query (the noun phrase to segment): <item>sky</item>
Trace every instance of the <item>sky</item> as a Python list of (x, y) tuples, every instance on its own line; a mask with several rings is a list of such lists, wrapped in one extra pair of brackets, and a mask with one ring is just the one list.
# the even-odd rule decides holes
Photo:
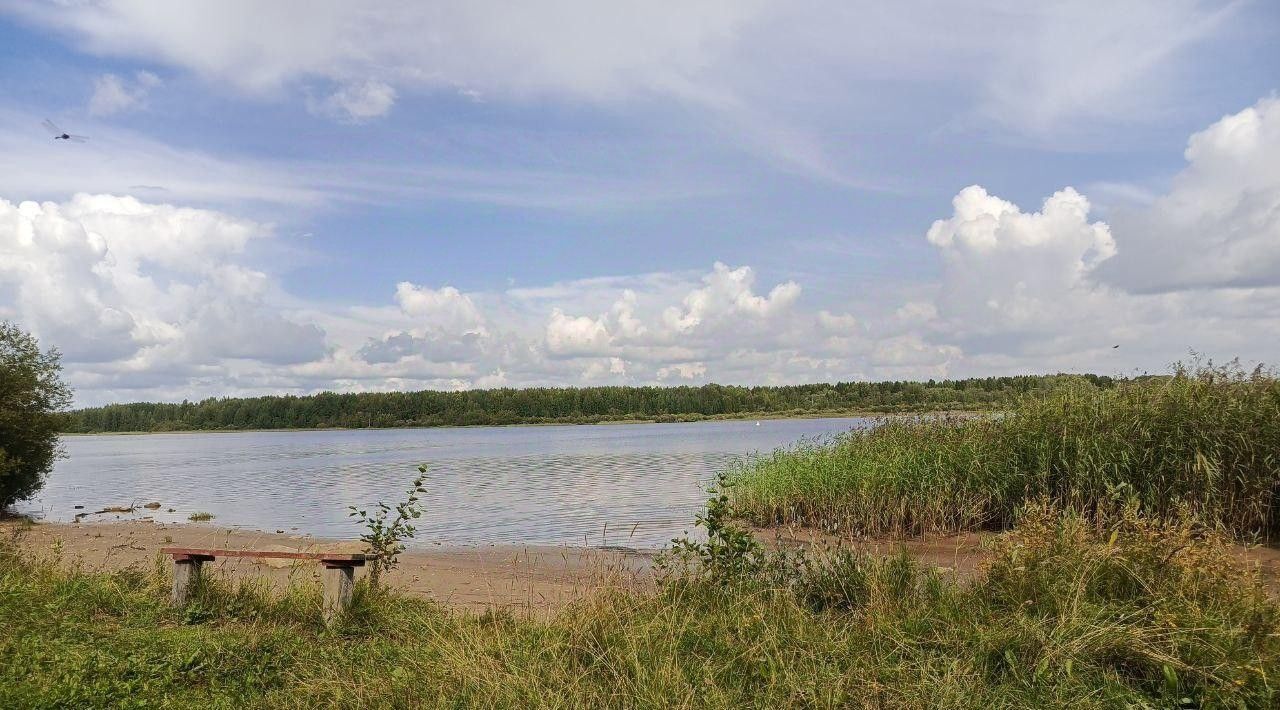
[[(1280, 363), (1280, 4), (1266, 0), (867, 2), (820, 0), (397, 3), (0, 0), (0, 319), (13, 320), (59, 351), (78, 404), (291, 393), (622, 384), (770, 384), (1075, 372), (1121, 375), (1160, 371), (1194, 357)], [(53, 141), (45, 118), (86, 142)]]

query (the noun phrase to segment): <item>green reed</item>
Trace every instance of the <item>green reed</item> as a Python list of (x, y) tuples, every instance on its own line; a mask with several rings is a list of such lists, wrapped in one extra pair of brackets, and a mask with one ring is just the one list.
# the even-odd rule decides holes
[(757, 523), (810, 525), (852, 535), (909, 535), (1005, 528), (1027, 498), (1043, 496), (1076, 509), (1089, 509), (1117, 497), (1135, 499), (1151, 514), (1161, 516), (1181, 505), (1243, 537), (1280, 534), (1280, 519), (1275, 498), (1280, 488), (1280, 382), (1269, 371), (1207, 366), (1177, 368), (1171, 376), (1142, 378), (1101, 390), (1086, 381), (1070, 382), (1051, 393), (1021, 397), (1007, 412), (993, 416), (888, 419), (873, 429), (853, 431), (829, 441), (803, 443), (748, 463), (733, 472), (736, 509)]

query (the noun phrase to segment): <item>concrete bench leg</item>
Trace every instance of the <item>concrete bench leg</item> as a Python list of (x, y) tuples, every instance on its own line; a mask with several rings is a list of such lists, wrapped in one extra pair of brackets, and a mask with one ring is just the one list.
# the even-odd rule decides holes
[(196, 558), (174, 558), (173, 583), (171, 601), (173, 606), (184, 606), (191, 595), (192, 590), (198, 582), (203, 560)]
[(332, 622), (337, 616), (351, 604), (354, 585), (354, 565), (349, 565), (325, 563), (324, 582), (323, 614), (326, 623)]

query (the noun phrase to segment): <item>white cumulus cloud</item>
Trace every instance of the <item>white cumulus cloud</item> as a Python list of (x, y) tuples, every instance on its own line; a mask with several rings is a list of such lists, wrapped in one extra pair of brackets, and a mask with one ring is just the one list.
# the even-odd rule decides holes
[(1149, 202), (1110, 211), (1106, 222), (1083, 193), (1066, 186), (1035, 204), (1019, 205), (976, 184), (962, 189), (931, 225), (922, 223), (915, 239), (932, 250), (936, 275), (901, 292), (869, 294), (854, 278), (843, 292), (827, 294), (746, 264), (712, 263), (703, 269), (588, 278), (532, 287), (468, 292), (451, 285), (400, 281), (373, 305), (311, 304), (287, 293), (269, 269), (253, 262), (254, 246), (272, 238), (272, 226), (221, 212), (100, 193), (47, 202), (0, 200), (0, 318), (14, 319), (63, 352), (81, 403), (263, 393), (619, 383), (776, 383), (1086, 370), (1106, 373), (1161, 368), (1193, 348), (1215, 355), (1273, 362), (1280, 360), (1280, 240), (1276, 221), (1280, 208), (1280, 102), (1270, 97), (1214, 123), (1188, 140), (1185, 168)]
[(115, 364), (167, 361), (166, 367), (209, 364), (224, 358), (255, 358), (274, 363), (300, 362), (323, 355), (323, 334), (317, 327), (294, 322), (269, 305), (274, 288), (266, 275), (237, 262), (248, 241), (267, 237), (268, 228), (212, 211), (143, 203), (133, 198), (104, 195), (78, 195), (64, 203), (11, 202), (0, 199), (0, 303), (8, 314), (62, 350), (70, 363), (95, 363), (109, 369)]
[(753, 290), (755, 275), (748, 265), (734, 269), (716, 261), (712, 272), (703, 278), (704, 286), (690, 292), (684, 299), (681, 307), (672, 306), (664, 311), (664, 320), (667, 326), (680, 333), (688, 333), (700, 328), (710, 328), (741, 316), (757, 319), (765, 319), (783, 312), (793, 305), (801, 292), (800, 286), (791, 280), (771, 288), (767, 296), (758, 295)]
[(1280, 286), (1280, 98), (1269, 97), (1239, 112), (1226, 116), (1189, 138), (1185, 154), (1188, 165), (1174, 178), (1170, 191), (1148, 203), (1120, 211), (1115, 220), (1117, 232), (1124, 232), (1127, 248), (1102, 271), (1108, 280), (1132, 290), (1155, 292), (1196, 288)]

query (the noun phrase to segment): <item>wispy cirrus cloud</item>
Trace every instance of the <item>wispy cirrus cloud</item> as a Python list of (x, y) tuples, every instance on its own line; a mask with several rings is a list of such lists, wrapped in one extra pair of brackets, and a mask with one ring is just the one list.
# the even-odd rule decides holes
[(596, 211), (667, 202), (725, 193), (727, 185), (694, 175), (685, 179), (507, 167), (469, 167), (446, 162), (407, 165), (389, 162), (310, 159), (274, 159), (212, 152), (165, 143), (131, 129), (92, 122), (77, 125), (76, 131), (92, 135), (87, 143), (71, 145), (50, 141), (40, 126), (41, 116), (0, 108), (0, 194), (38, 199), (61, 199), (78, 192), (128, 194), (214, 206), (242, 208), (265, 214), (264, 207), (312, 210), (343, 204), (385, 204), (410, 200), (443, 200), (547, 210)]
[(94, 90), (89, 101), (88, 109), (91, 116), (108, 116), (139, 109), (145, 107), (147, 98), (150, 92), (162, 84), (160, 78), (152, 72), (138, 71), (131, 80), (112, 73), (102, 74), (94, 81)]
[[(377, 120), (402, 96), (459, 92), (515, 105), (544, 100), (609, 107), (668, 100), (678, 115), (692, 110), (707, 131), (734, 140), (740, 148), (814, 180), (856, 189), (902, 189), (910, 182), (881, 175), (846, 145), (847, 132), (907, 125), (927, 133), (940, 127), (922, 119), (944, 118), (943, 125), (1048, 143), (1083, 136), (1120, 122), (1139, 124), (1175, 105), (1190, 87), (1177, 79), (1194, 59), (1193, 50), (1237, 20), (1246, 3), (1223, 0), (1148, 0), (1126, 3), (1029, 4), (1007, 0), (944, 4), (916, 0), (892, 5), (811, 0), (799, 6), (774, 0), (692, 2), (673, 7), (640, 2), (602, 4), (573, 0), (516, 7), (495, 1), (458, 4), (302, 2), (252, 3), (238, 1), (179, 7), (119, 0), (51, 7), (34, 0), (8, 0), (7, 11), (26, 22), (55, 30), (86, 53), (154, 61), (253, 96), (302, 97), (313, 111), (348, 123)], [(897, 100), (909, 95), (906, 111)]]

